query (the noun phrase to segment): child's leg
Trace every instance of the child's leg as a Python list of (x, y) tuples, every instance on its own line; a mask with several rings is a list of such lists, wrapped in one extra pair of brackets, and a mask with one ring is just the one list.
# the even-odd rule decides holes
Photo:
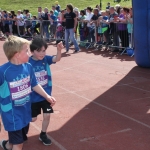
[(46, 132), (50, 121), (50, 114), (48, 113), (43, 113), (43, 118), (42, 127), (42, 131), (45, 132)]
[(47, 137), (46, 133), (50, 120), (50, 113), (53, 113), (53, 110), (51, 106), (50, 107), (50, 103), (45, 100), (41, 102), (41, 107), (43, 111), (43, 119), (42, 126), (42, 130), (40, 134), (39, 140), (41, 140), (42, 141), (44, 145), (51, 145), (52, 144), (51, 140)]
[(22, 144), (14, 145), (13, 146), (12, 150), (22, 150), (23, 146), (23, 142)]
[(32, 122), (35, 122), (37, 119), (37, 117), (40, 113), (41, 115), (41, 102), (35, 102), (37, 103), (32, 103), (31, 107), (32, 115)]
[(52, 144), (51, 140), (47, 137), (46, 133), (49, 123), (50, 117), (50, 113), (54, 112), (53, 111), (52, 106), (51, 108), (50, 103), (45, 100), (43, 101), (34, 103), (33, 102), (31, 107), (32, 109), (32, 121), (36, 121), (37, 119), (37, 117), (40, 113), (41, 115), (41, 107), (43, 111), (43, 119), (42, 126), (42, 130), (40, 134), (39, 140), (43, 142), (44, 145), (50, 145)]
[(53, 111), (52, 107), (51, 107), (49, 102), (46, 100), (45, 100), (41, 102), (41, 107), (43, 111), (43, 117), (42, 128), (42, 132), (46, 132), (50, 121), (50, 113), (53, 113)]
[(27, 139), (27, 138), (26, 134), (28, 133), (29, 125), (28, 123), (28, 125), (21, 129), (22, 130), (12, 131), (8, 131), (8, 135), (9, 139), (8, 141), (3, 140), (2, 142), (1, 140), (1, 147), (6, 150), (22, 150), (23, 146), (23, 144)]

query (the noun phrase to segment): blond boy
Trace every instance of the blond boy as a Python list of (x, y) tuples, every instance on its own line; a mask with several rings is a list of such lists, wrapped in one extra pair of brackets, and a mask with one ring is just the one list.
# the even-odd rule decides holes
[(31, 105), (30, 94), (32, 90), (36, 92), (46, 99), (51, 105), (52, 106), (54, 105), (56, 101), (54, 97), (49, 96), (37, 82), (32, 66), (28, 63), (29, 55), (28, 47), (29, 45), (28, 41), (24, 39), (14, 36), (10, 36), (5, 42), (3, 46), (4, 52), (7, 58), (8, 58), (8, 62), (4, 64), (0, 67), (0, 110), (3, 123), (5, 130), (8, 131), (8, 138), (7, 142), (6, 140), (1, 141), (1, 147), (5, 150), (22, 150), (24, 141), (28, 140), (26, 134), (28, 133), (29, 125), (30, 121), (32, 120), (31, 115)]

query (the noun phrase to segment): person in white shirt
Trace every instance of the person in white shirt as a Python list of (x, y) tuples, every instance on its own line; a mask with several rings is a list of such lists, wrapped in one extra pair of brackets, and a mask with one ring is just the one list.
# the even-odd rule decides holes
[[(74, 7), (73, 11), (76, 15), (77, 19), (79, 18), (80, 14), (79, 9), (76, 7)], [(75, 37), (77, 41), (77, 34), (78, 22), (77, 24), (75, 33)]]
[[(90, 33), (90, 31), (92, 27), (91, 20), (91, 19), (93, 16), (94, 15), (92, 11), (94, 10), (90, 7), (87, 7), (86, 12), (86, 17), (84, 21), (87, 22), (87, 26)], [(90, 34), (89, 32), (88, 39), (88, 43), (86, 44), (87, 48), (90, 44), (90, 39), (89, 41), (90, 37)]]
[(21, 36), (24, 35), (24, 21), (23, 14), (21, 14), (21, 10), (18, 10), (17, 17), (17, 24), (19, 32), (17, 33)]
[(44, 16), (44, 12), (42, 11), (42, 7), (39, 6), (38, 9), (37, 19), (39, 20), (35, 27), (37, 30), (38, 28), (41, 34), (43, 33), (42, 30), (42, 23), (41, 16)]
[(90, 21), (93, 16), (93, 12), (91, 11), (94, 10), (90, 7), (87, 7), (86, 11), (86, 15), (85, 22), (89, 22), (87, 23), (87, 27), (91, 27), (90, 22)]

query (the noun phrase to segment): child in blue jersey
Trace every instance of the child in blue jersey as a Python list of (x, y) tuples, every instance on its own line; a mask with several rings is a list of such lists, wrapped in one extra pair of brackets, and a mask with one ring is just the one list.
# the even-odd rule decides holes
[(28, 28), (28, 32), (32, 35), (35, 34), (36, 30), (36, 18), (37, 20), (36, 16), (33, 16), (32, 19), (32, 24), (30, 28)]
[(54, 38), (56, 33), (57, 22), (57, 18), (54, 14), (54, 13), (51, 9), (49, 19), (51, 23), (50, 28), (51, 39), (52, 38)]
[[(33, 67), (36, 78), (38, 82), (49, 95), (51, 95), (52, 89), (52, 82), (51, 71), (49, 65), (53, 64), (57, 62), (61, 59), (61, 51), (63, 47), (63, 46), (62, 42), (58, 43), (57, 46), (57, 52), (56, 56), (50, 56), (46, 55), (47, 44), (45, 40), (41, 38), (37, 37), (33, 39), (30, 45), (30, 50), (32, 54), (32, 55), (29, 60), (29, 62)], [(51, 145), (51, 140), (47, 137), (46, 133), (50, 120), (50, 113), (53, 113), (53, 109), (45, 99), (44, 97), (34, 92), (33, 91), (31, 95), (32, 103), (32, 121), (36, 121), (39, 114), (41, 114), (41, 108), (43, 112), (43, 119), (41, 132), (39, 138), (39, 140), (43, 142), (44, 145)]]
[(4, 64), (0, 67), (0, 111), (2, 119), (3, 124), (6, 131), (8, 131), (8, 140), (2, 140), (0, 143), (1, 147), (5, 150), (22, 150), (24, 141), (28, 140), (26, 134), (28, 133), (29, 125), (32, 119), (31, 114), (31, 100), (30, 95), (32, 91), (32, 90), (36, 92), (46, 99), (50, 104), (52, 107), (55, 103), (55, 99), (47, 94), (43, 89), (40, 84), (39, 85), (37, 81), (34, 73), (33, 68), (28, 62), (29, 57), (28, 48), (29, 44), (27, 40), (14, 36), (9, 36), (9, 37), (5, 42), (3, 46), (4, 51), (7, 58), (8, 58), (8, 62)]

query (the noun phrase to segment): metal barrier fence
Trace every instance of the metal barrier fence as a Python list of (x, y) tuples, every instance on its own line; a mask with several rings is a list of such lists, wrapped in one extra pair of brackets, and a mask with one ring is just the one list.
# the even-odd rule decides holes
[[(133, 25), (131, 24), (123, 23), (119, 22), (115, 23), (111, 23), (107, 24), (103, 22), (101, 22), (96, 25), (90, 25), (90, 26), (85, 22), (78, 22), (77, 31), (76, 29), (75, 37), (81, 47), (85, 47), (87, 49), (91, 48), (95, 48), (97, 50), (103, 48), (103, 47), (108, 48), (113, 52), (114, 51), (120, 51), (121, 55), (125, 53), (127, 48), (133, 48), (134, 46), (133, 31)], [(20, 37), (24, 37), (29, 39), (31, 38), (32, 39), (35, 35), (39, 35), (44, 38), (50, 42), (55, 40), (57, 44), (59, 41), (63, 41), (65, 45), (65, 22), (50, 22), (48, 19), (47, 21), (43, 20), (44, 21), (36, 20), (26, 20), (24, 24), (24, 26), (18, 26), (17, 24), (18, 34)]]

